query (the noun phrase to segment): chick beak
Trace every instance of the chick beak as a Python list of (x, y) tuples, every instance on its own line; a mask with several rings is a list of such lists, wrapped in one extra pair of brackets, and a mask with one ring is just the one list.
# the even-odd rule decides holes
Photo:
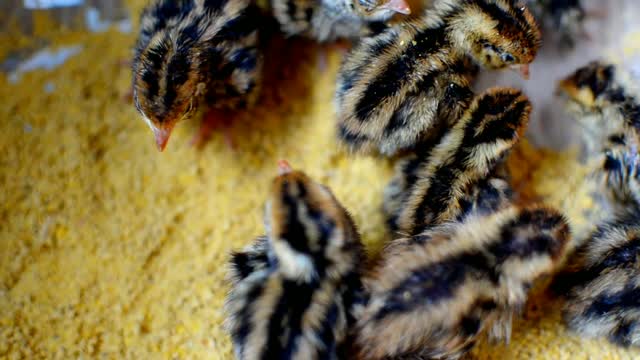
[(279, 160), (278, 163), (278, 169), (279, 175), (282, 175), (290, 173), (292, 170), (292, 169), (289, 163), (285, 160)]
[(153, 127), (152, 129), (154, 133), (156, 144), (160, 153), (164, 150), (167, 144), (173, 129), (173, 124), (168, 126), (158, 127)]
[(390, 0), (381, 6), (383, 9), (387, 9), (395, 11), (395, 12), (407, 15), (411, 13), (410, 7), (406, 1), (407, 0)]
[(518, 64), (520, 65), (515, 65), (511, 66), (511, 70), (512, 69), (515, 71), (519, 72), (524, 79), (527, 80), (530, 78), (530, 68), (529, 64)]

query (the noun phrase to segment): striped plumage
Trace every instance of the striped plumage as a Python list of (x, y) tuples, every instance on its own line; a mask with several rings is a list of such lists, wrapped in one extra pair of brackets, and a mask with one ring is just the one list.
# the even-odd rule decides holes
[(326, 42), (341, 39), (353, 40), (372, 35), (386, 28), (385, 21), (389, 20), (395, 13), (409, 14), (410, 10), (405, 0), (270, 0), (273, 14), (278, 21), (283, 32), (290, 36), (305, 36), (321, 42)]
[(589, 337), (605, 337), (617, 344), (624, 346), (640, 346), (640, 185), (639, 178), (638, 131), (640, 127), (640, 93), (632, 78), (618, 66), (600, 61), (594, 61), (580, 68), (559, 83), (559, 91), (567, 100), (567, 108), (585, 130), (584, 137), (588, 147), (588, 158), (595, 161), (594, 173), (603, 179), (602, 193), (609, 196), (605, 199), (612, 210), (608, 220), (600, 224), (588, 240), (571, 256), (569, 266), (555, 281), (554, 288), (567, 297), (563, 317), (570, 328), (581, 335)]
[(510, 206), (489, 214), (468, 216), (462, 223), (448, 223), (434, 227), (412, 238), (395, 240), (384, 252), (381, 264), (370, 277), (365, 279), (365, 287), (368, 292), (368, 303), (357, 314), (356, 341), (362, 355), (367, 359), (410, 358), (432, 359), (457, 359), (471, 348), (480, 334), (487, 332), (492, 338), (509, 341), (512, 315), (518, 312), (526, 302), (528, 289), (539, 276), (553, 271), (557, 261), (562, 255), (570, 232), (565, 219), (557, 211), (536, 206), (525, 209)]
[(335, 198), (328, 188), (315, 182), (301, 172), (288, 171), (274, 180), (266, 207), (266, 221), (267, 236), (259, 238), (257, 242), (244, 251), (234, 254), (231, 262), (233, 287), (227, 300), (228, 326), (238, 359), (337, 359), (346, 350), (343, 343), (347, 335), (348, 325), (352, 320), (350, 309), (361, 289), (360, 270), (364, 256), (358, 233), (350, 216)]
[(242, 251), (234, 252), (231, 257), (228, 272), (228, 277), (233, 286), (234, 285), (243, 280), (252, 274), (265, 269), (269, 267), (275, 260), (273, 252), (267, 236), (259, 236), (252, 243), (245, 247)]
[(347, 57), (340, 71), (335, 99), (338, 121), (338, 136), (351, 150), (364, 153), (378, 152), (389, 156), (411, 149), (437, 135), (440, 129), (450, 126), (464, 110), (473, 96), (470, 86), (477, 71), (476, 63), (485, 68), (498, 69), (508, 67), (521, 67), (526, 70), (535, 57), (539, 44), (539, 33), (535, 22), (527, 9), (505, 0), (443, 0), (436, 3), (435, 7), (420, 18), (393, 26), (376, 36), (361, 41)]
[[(471, 214), (487, 214), (504, 208), (510, 204), (514, 197), (513, 191), (509, 183), (503, 178), (492, 172), (488, 177), (467, 187), (457, 200), (459, 210), (455, 218), (450, 220), (460, 221), (465, 217)], [(385, 188), (384, 195), (383, 210), (388, 228), (392, 234), (403, 234), (400, 230), (400, 214), (404, 211), (413, 187), (418, 179), (417, 172), (428, 153), (422, 155), (411, 155), (403, 159), (397, 164), (394, 178)]]
[(577, 252), (573, 268), (575, 272), (566, 277), (570, 283), (567, 301), (564, 310), (564, 318), (570, 328), (582, 335), (590, 337), (604, 337), (617, 344), (624, 346), (640, 346), (640, 216), (637, 210), (618, 217), (614, 220), (600, 226), (589, 241)]
[(153, 131), (159, 147), (163, 149), (177, 121), (190, 115), (197, 105), (199, 100), (203, 100), (211, 108), (229, 110), (241, 109), (251, 105), (256, 99), (260, 85), (260, 74), (262, 66), (262, 58), (258, 48), (258, 27), (261, 22), (257, 9), (250, 0), (156, 0), (143, 10), (140, 20), (140, 31), (135, 50), (133, 65), (133, 94), (136, 107)]
[(638, 178), (640, 135), (640, 91), (631, 75), (616, 65), (599, 61), (593, 61), (575, 71), (560, 82), (557, 90), (567, 99), (567, 109), (584, 129), (583, 136), (589, 158), (602, 158), (601, 167), (597, 170), (604, 180), (606, 190), (614, 196), (614, 202), (626, 202), (630, 200), (636, 203), (640, 200), (640, 184)]
[[(518, 90), (506, 88), (493, 88), (475, 98), (468, 110), (442, 137), (439, 142), (419, 153), (415, 161), (400, 171), (393, 182), (406, 184), (405, 196), (397, 213), (397, 219), (388, 221), (395, 223), (399, 232), (410, 236), (422, 232), (426, 227), (457, 219), (467, 211), (469, 194), (477, 190), (473, 188), (484, 182), (484, 186), (491, 186), (488, 180), (500, 162), (517, 142), (527, 126), (531, 107), (529, 100)], [(505, 187), (497, 192), (491, 191), (487, 194), (498, 196), (498, 208), (509, 196), (510, 191)], [(387, 213), (389, 219), (394, 219), (394, 212)], [(389, 189), (386, 194), (392, 194), (395, 190)]]

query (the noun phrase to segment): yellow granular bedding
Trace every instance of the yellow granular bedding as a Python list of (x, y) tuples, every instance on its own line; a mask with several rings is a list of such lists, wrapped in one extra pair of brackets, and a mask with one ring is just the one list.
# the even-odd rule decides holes
[[(83, 44), (83, 51), (52, 72), (40, 71), (24, 74), (18, 84), (10, 84), (6, 76), (0, 74), (0, 340), (0, 358), (59, 359), (116, 358), (141, 359), (228, 359), (233, 356), (230, 342), (222, 327), (224, 317), (222, 306), (228, 287), (224, 279), (228, 253), (245, 245), (262, 232), (262, 206), (270, 180), (276, 173), (276, 160), (283, 158), (333, 188), (336, 194), (353, 213), (368, 249), (376, 253), (387, 239), (380, 210), (382, 191), (391, 174), (391, 162), (373, 158), (345, 156), (334, 139), (332, 94), (339, 58), (333, 54), (324, 73), (317, 70), (313, 50), (299, 43), (279, 46), (278, 52), (289, 57), (286, 66), (277, 67), (266, 83), (267, 96), (259, 108), (238, 120), (232, 129), (236, 150), (228, 149), (218, 134), (200, 152), (186, 145), (197, 124), (196, 120), (179, 125), (165, 153), (157, 153), (150, 132), (130, 104), (121, 100), (129, 85), (130, 71), (117, 63), (129, 57), (133, 35), (109, 32), (102, 34), (65, 34), (52, 36), (54, 44)], [(475, 353), (482, 359), (640, 359), (640, 353), (617, 348), (604, 341), (586, 341), (568, 333), (560, 321), (559, 304), (540, 295), (532, 300), (524, 320), (517, 320), (511, 346), (481, 345)], [(590, 207), (589, 201), (573, 190), (569, 176), (580, 176), (579, 171), (565, 172), (568, 166), (579, 169), (570, 155), (536, 151), (524, 143), (515, 156), (519, 165), (513, 178), (526, 197), (544, 196), (567, 211), (573, 223), (581, 224), (579, 207)], [(571, 193), (576, 202), (567, 201), (563, 193)]]

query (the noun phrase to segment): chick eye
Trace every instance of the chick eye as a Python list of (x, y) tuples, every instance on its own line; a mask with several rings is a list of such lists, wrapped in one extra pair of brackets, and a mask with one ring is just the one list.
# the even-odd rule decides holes
[(508, 53), (505, 53), (501, 55), (501, 60), (506, 63), (510, 63), (515, 61), (515, 59), (512, 55)]

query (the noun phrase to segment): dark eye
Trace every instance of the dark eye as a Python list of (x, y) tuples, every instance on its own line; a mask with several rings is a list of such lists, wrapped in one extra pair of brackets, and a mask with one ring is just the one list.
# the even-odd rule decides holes
[(511, 54), (507, 53), (503, 53), (501, 56), (501, 60), (506, 63), (511, 63), (515, 61), (515, 59)]

